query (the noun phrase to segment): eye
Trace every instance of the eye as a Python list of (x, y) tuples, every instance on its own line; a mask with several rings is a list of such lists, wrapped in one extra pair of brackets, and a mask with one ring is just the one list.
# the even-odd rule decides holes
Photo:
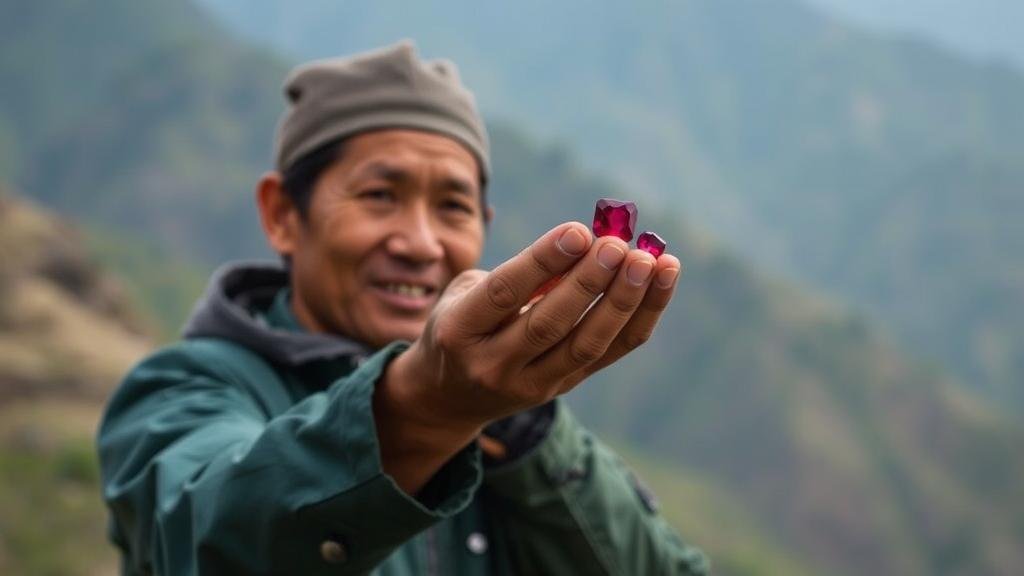
[(359, 193), (358, 198), (371, 201), (390, 201), (394, 199), (394, 193), (389, 188), (369, 188)]
[(446, 210), (471, 214), (475, 212), (474, 208), (465, 201), (456, 199), (449, 199), (442, 202), (442, 208)]

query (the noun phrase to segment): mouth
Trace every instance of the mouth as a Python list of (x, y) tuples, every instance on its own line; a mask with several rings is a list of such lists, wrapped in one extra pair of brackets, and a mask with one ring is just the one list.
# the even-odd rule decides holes
[(413, 282), (378, 282), (371, 285), (373, 290), (384, 303), (395, 309), (405, 312), (422, 312), (429, 309), (434, 304), (438, 291), (433, 285)]

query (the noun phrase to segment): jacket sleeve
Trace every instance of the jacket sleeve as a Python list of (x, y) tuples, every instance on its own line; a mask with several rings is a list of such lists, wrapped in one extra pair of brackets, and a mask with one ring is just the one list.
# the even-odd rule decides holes
[[(205, 574), (365, 574), (416, 533), (468, 506), (482, 478), (479, 450), (474, 443), (450, 460), (423, 490), (425, 504), (407, 495), (382, 471), (372, 409), (372, 391), (387, 362), (403, 348), (395, 344), (375, 354), (352, 374), (271, 418), (264, 398), (252, 393), (247, 382), (220, 358), (205, 358), (187, 343), (151, 357), (132, 372), (110, 402), (98, 434), (105, 498), (112, 513), (112, 537), (123, 550), (126, 574), (200, 575)], [(267, 378), (276, 376), (264, 363)]]
[(496, 539), (505, 549), (497, 552), (511, 568), (513, 574), (605, 575), (707, 575), (709, 568), (708, 561), (700, 551), (684, 543), (664, 519), (657, 514), (650, 494), (620, 458), (577, 423), (564, 403), (556, 400), (554, 418), (547, 436), (531, 451), (511, 463), (486, 469), (484, 480), (488, 500), (502, 511), (502, 521), (491, 528), (500, 534)]

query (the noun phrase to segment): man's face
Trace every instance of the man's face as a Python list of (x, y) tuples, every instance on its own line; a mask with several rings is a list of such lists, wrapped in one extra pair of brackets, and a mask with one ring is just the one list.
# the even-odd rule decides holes
[(325, 332), (339, 333), (377, 348), (397, 339), (412, 340), (418, 338), (441, 291), (455, 275), (476, 265), (484, 245), (484, 211), (476, 158), (458, 142), (443, 136), (414, 130), (384, 130), (358, 135), (347, 140), (342, 157), (327, 169), (315, 184), (306, 221), (300, 228), (292, 258), (293, 309), (308, 329)]

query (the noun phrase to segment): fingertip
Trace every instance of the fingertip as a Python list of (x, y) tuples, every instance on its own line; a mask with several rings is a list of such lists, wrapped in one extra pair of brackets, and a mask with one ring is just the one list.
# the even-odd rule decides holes
[(581, 228), (585, 231), (589, 232), (591, 230), (586, 225), (578, 221), (569, 221), (564, 224), (566, 225)]
[(659, 269), (672, 268), (678, 268), (681, 272), (683, 267), (680, 260), (676, 256), (666, 253), (657, 258), (658, 267)]
[(643, 261), (649, 263), (652, 267), (652, 268), (657, 266), (660, 261), (648, 252), (644, 250), (634, 248), (629, 250), (631, 262)]
[(609, 235), (605, 236), (596, 238), (595, 243), (599, 242), (603, 244), (614, 244), (624, 251), (622, 252), (626, 253), (631, 251), (629, 244), (618, 236)]
[(566, 221), (552, 228), (550, 232), (558, 236), (570, 230), (574, 230), (584, 236), (589, 237), (593, 236), (589, 227), (578, 221)]
[(665, 267), (658, 272), (654, 283), (662, 290), (667, 290), (672, 289), (675, 285), (681, 272), (681, 268), (677, 267)]
[[(649, 280), (654, 272), (656, 261), (650, 254), (644, 252), (631, 260), (626, 269), (626, 278), (631, 285), (635, 286), (642, 286)], [(637, 253), (643, 251), (633, 251)]]
[(578, 257), (583, 255), (589, 248), (592, 242), (592, 238), (587, 229), (577, 222), (571, 222), (560, 231), (556, 241), (556, 245), (560, 251), (566, 255), (573, 257)]

